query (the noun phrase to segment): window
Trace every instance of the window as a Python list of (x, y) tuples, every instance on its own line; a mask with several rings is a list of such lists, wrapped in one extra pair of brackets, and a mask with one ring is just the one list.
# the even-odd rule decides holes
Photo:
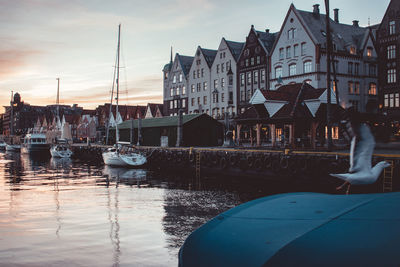
[(302, 56), (306, 54), (306, 43), (301, 43), (301, 54)]
[(247, 90), (246, 99), (246, 101), (249, 101), (251, 96), (251, 94), (250, 90)]
[(225, 66), (223, 62), (221, 65), (221, 71), (223, 74), (224, 70), (224, 66)]
[(244, 86), (245, 82), (245, 74), (243, 73), (241, 74), (240, 75), (240, 85), (243, 86)]
[(399, 93), (395, 93), (395, 107), (400, 107), (399, 98)]
[(201, 77), (204, 77), (204, 68), (202, 68), (201, 71)]
[(182, 82), (183, 80), (183, 75), (181, 74), (179, 74), (179, 82)]
[(200, 101), (200, 97), (197, 97), (197, 104), (200, 105), (201, 104)]
[(233, 75), (229, 75), (228, 78), (228, 85), (232, 86), (233, 84)]
[(225, 79), (223, 78), (221, 78), (221, 88), (224, 88), (225, 86)]
[(358, 111), (358, 101), (356, 100), (351, 100), (348, 102), (352, 105), (350, 106), (353, 106), (356, 111)]
[(255, 65), (254, 64), (254, 57), (251, 57), (251, 66)]
[(213, 93), (213, 103), (218, 103), (218, 93)]
[(370, 95), (377, 95), (377, 88), (375, 83), (370, 83), (368, 93)]
[(389, 69), (387, 72), (387, 82), (390, 83), (395, 83), (396, 81), (396, 69)]
[(389, 96), (390, 95), (386, 94), (384, 96), (384, 107), (388, 107), (389, 105)]
[(196, 79), (196, 71), (193, 71), (193, 79)]
[(253, 83), (256, 84), (258, 83), (258, 71), (254, 71), (253, 74)]
[(214, 89), (217, 89), (218, 87), (218, 79), (215, 79), (214, 82)]
[(279, 51), (279, 59), (282, 60), (284, 59), (284, 48), (280, 48)]
[(293, 76), (296, 75), (296, 64), (293, 64), (289, 65), (289, 76)]
[(206, 105), (207, 105), (207, 96), (203, 96), (203, 104)]
[(296, 36), (296, 29), (292, 28), (293, 29), (289, 29), (287, 35), (288, 33), (288, 40), (294, 39)]
[(359, 75), (359, 63), (355, 63), (354, 66), (354, 73), (355, 75)]
[(395, 59), (396, 57), (396, 45), (389, 45), (387, 48), (387, 59)]
[(359, 82), (355, 82), (355, 88), (353, 89), (355, 89), (354, 93), (357, 94), (361, 93), (360, 92), (360, 86)]
[(178, 108), (178, 105), (177, 100), (174, 100), (174, 108)]
[(221, 93), (221, 102), (224, 102), (224, 93)]
[(249, 59), (246, 59), (245, 62), (245, 66), (248, 67), (249, 65)]
[(170, 109), (173, 109), (173, 100), (171, 100), (170, 103)]
[(348, 62), (348, 74), (352, 74), (353, 72), (353, 63), (352, 62)]
[(182, 88), (182, 93), (183, 95), (186, 94), (186, 87), (184, 85)]
[(194, 93), (195, 92), (195, 88), (193, 83), (191, 86), (191, 92)]
[(259, 64), (260, 64), (260, 56), (257, 56), (256, 59), (256, 63)]
[(197, 78), (200, 78), (200, 69), (197, 69)]
[(394, 107), (394, 95), (392, 92), (389, 96), (389, 107)]
[(243, 91), (241, 91), (241, 101), (244, 102), (245, 100), (245, 92)]
[(203, 82), (203, 90), (206, 91), (208, 86), (207, 83), (208, 82)]
[(186, 99), (182, 99), (182, 108), (185, 108), (186, 106)]
[(219, 73), (220, 65), (218, 63), (216, 67), (216, 72)]
[(372, 57), (373, 49), (370, 47), (368, 47), (367, 50), (367, 57)]
[(291, 50), (290, 48), (292, 47), (288, 46), (290, 47), (286, 47), (286, 58), (290, 58), (291, 56), (291, 52), (290, 54)]
[(201, 63), (201, 59), (197, 59), (199, 60), (196, 60), (196, 65), (200, 65)]
[(198, 93), (199, 92), (201, 91), (201, 83), (197, 83), (196, 88)]
[(306, 61), (303, 63), (303, 67), (304, 73), (308, 73), (312, 72), (312, 62), (310, 61)]
[(376, 65), (372, 64), (370, 64), (369, 67), (369, 75), (372, 76), (376, 76)]
[(230, 61), (227, 61), (226, 64), (226, 70), (228, 71), (229, 70), (231, 66)]
[(174, 90), (172, 87), (170, 90), (170, 96), (173, 96)]
[(276, 67), (275, 70), (275, 78), (278, 79), (280, 77), (282, 77), (282, 67)]
[(389, 34), (391, 35), (395, 34), (395, 21), (390, 21), (389, 24)]
[(298, 56), (298, 44), (296, 44), (295, 46), (294, 44), (293, 56), (296, 57)]
[(353, 46), (351, 46), (350, 49), (350, 54), (355, 55), (356, 53), (356, 48)]
[(191, 106), (194, 106), (195, 105), (194, 101), (195, 103), (195, 99), (193, 98), (191, 98)]
[(176, 83), (176, 75), (174, 75), (173, 78), (173, 83)]
[(348, 84), (348, 92), (349, 94), (353, 94), (354, 92), (354, 83), (351, 81), (349, 81)]
[(259, 82), (264, 83), (265, 81), (265, 69), (262, 69), (261, 72), (261, 81)]
[(247, 75), (247, 84), (250, 85), (251, 83), (251, 72), (248, 72)]
[(229, 100), (228, 101), (232, 102), (233, 100), (233, 92), (229, 92)]

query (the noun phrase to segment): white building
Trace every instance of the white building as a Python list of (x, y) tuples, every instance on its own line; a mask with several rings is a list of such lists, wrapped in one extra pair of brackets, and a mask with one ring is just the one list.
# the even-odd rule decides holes
[(210, 73), (211, 67), (218, 51), (214, 50), (204, 49), (198, 46), (189, 72), (188, 79), (188, 110), (189, 114), (194, 113), (206, 113), (210, 115), (210, 111), (211, 85), (211, 77)]
[(221, 118), (227, 111), (229, 115), (237, 114), (238, 102), (237, 89), (237, 78), (236, 80), (237, 67), (236, 63), (239, 57), (244, 44), (239, 42), (228, 41), (222, 38), (215, 58), (211, 68), (211, 92), (209, 104), (206, 109), (211, 110), (211, 115), (215, 118)]
[[(326, 88), (326, 15), (320, 14), (319, 5), (314, 5), (313, 12), (298, 10), (292, 3), (286, 16), (277, 39), (272, 50), (271, 58), (270, 89), (272, 90), (286, 84), (307, 82), (316, 88)], [(332, 86), (335, 91), (338, 89), (339, 102), (342, 107), (356, 106), (359, 111), (365, 112), (369, 101), (376, 102), (377, 82), (377, 75), (376, 66), (377, 56), (373, 40), (372, 29), (358, 26), (358, 21), (353, 21), (353, 25), (339, 24), (339, 10), (334, 9), (334, 20), (330, 20), (336, 76), (336, 86), (332, 81)]]

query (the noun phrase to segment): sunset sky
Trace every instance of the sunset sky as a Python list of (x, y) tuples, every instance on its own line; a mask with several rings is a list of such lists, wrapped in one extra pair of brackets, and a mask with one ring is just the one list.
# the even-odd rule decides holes
[[(12, 90), (21, 94), (22, 100), (33, 105), (55, 104), (57, 84), (56, 77), (60, 78), (60, 102), (69, 105), (75, 103), (86, 108), (93, 108), (102, 103), (109, 102), (116, 51), (118, 23), (122, 23), (121, 41), (122, 51), (120, 76), (121, 90), (121, 102), (129, 104), (145, 104), (149, 102), (162, 102), (162, 67), (169, 62), (171, 45), (174, 52), (186, 55), (193, 56), (198, 45), (211, 49), (217, 49), (222, 37), (230, 40), (244, 42), (252, 23), (258, 31), (268, 28), (273, 32), (279, 31), (291, 2), (299, 9), (312, 11), (312, 5), (318, 3), (323, 14), (325, 9), (323, 1), (295, 0), (170, 0), (141, 1), (133, 0), (0, 0), (0, 112), (3, 112), (2, 106), (9, 104)], [(361, 26), (379, 24), (390, 1), (330, 0), (330, 8), (339, 8), (340, 22), (351, 24), (353, 19), (359, 20)]]

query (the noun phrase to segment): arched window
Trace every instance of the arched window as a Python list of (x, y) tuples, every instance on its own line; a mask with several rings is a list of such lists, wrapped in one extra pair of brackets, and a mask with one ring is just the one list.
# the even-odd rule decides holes
[(297, 69), (296, 64), (292, 64), (290, 65), (289, 66), (289, 76), (293, 76), (297, 74)]
[(312, 62), (310, 61), (307, 61), (303, 62), (303, 69), (304, 73), (308, 73), (312, 72)]
[(282, 77), (282, 67), (280, 66), (278, 67), (276, 67), (275, 70), (275, 78), (278, 79), (280, 77)]

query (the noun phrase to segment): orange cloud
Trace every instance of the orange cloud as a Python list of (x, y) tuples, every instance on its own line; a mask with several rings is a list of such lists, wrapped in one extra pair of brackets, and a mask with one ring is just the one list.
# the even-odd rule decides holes
[(23, 70), (26, 66), (30, 64), (29, 62), (29, 58), (42, 52), (36, 50), (14, 49), (0, 49), (0, 78), (2, 78), (14, 76)]

